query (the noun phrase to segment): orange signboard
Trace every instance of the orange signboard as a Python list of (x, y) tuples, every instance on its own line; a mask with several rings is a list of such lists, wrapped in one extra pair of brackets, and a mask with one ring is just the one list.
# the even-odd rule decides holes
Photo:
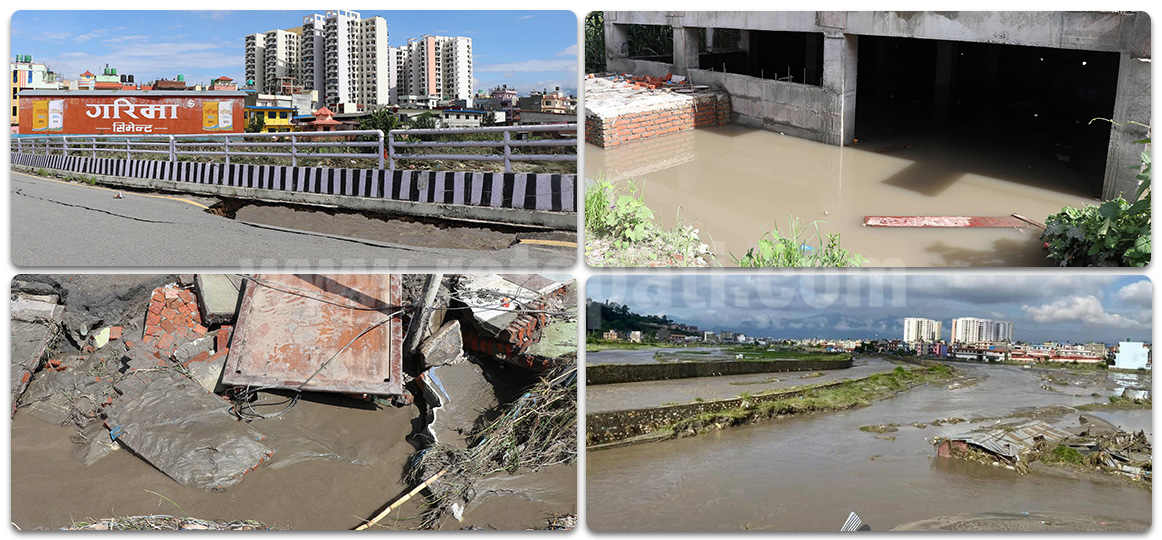
[(21, 134), (90, 134), (113, 135), (241, 133), (245, 130), (242, 124), (244, 100), (242, 93), (159, 92), (120, 92), (100, 95), (87, 91), (21, 95), (19, 102), (19, 125)]

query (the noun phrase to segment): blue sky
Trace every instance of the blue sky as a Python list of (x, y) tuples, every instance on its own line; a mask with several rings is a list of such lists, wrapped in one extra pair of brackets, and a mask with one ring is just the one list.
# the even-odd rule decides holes
[(587, 282), (586, 296), (598, 301), (613, 300), (641, 314), (668, 315), (676, 321), (697, 325), (704, 330), (730, 330), (756, 336), (792, 338), (843, 338), (902, 337), (902, 318), (919, 317), (943, 320), (944, 339), (948, 339), (952, 317), (976, 317), (1013, 321), (1017, 340), (1032, 342), (1119, 341), (1128, 338), (1150, 342), (1152, 319), (1152, 284), (1146, 277), (1083, 275), (1064, 276), (963, 274), (947, 275), (904, 275), (880, 274), (805, 276), (693, 276), (595, 276)]
[[(301, 25), (303, 16), (327, 10), (278, 11), (16, 11), (11, 26), (11, 54), (29, 54), (70, 80), (86, 70), (98, 73), (107, 63), (121, 74), (133, 74), (139, 83), (184, 74), (189, 82), (206, 82), (223, 75), (242, 81), (244, 70), (244, 35)], [(360, 11), (362, 17), (383, 16), (388, 23), (389, 45), (397, 46), (423, 34), (465, 36), (473, 39), (475, 89), (489, 89), (504, 82), (523, 91), (560, 86), (574, 94), (577, 83), (577, 18), (571, 11)]]

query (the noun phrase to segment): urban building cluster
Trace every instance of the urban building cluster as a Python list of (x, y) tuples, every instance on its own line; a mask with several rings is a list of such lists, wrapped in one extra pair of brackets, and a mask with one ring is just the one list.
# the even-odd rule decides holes
[[(20, 93), (35, 90), (37, 100), (61, 102), (67, 98), (81, 107), (88, 106), (89, 90), (148, 92), (173, 91), (204, 93), (236, 92), (246, 105), (232, 124), (240, 130), (266, 132), (357, 130), (362, 117), (387, 109), (405, 126), (425, 116), (437, 127), (464, 128), (487, 126), (576, 123), (576, 97), (562, 92), (560, 88), (533, 90), (524, 96), (504, 83), (490, 90), (473, 88), (473, 42), (469, 37), (426, 35), (408, 38), (403, 45), (389, 47), (388, 23), (382, 16), (364, 17), (352, 10), (332, 10), (305, 16), (299, 26), (245, 35), (244, 81), (222, 76), (207, 82), (189, 84), (183, 74), (140, 83), (133, 74), (119, 72), (106, 64), (98, 75), (88, 71), (67, 79), (30, 55), (16, 55), (12, 64), (11, 134), (40, 132), (32, 126), (34, 113), (25, 114), (27, 126), (21, 126)], [(60, 134), (81, 133), (64, 128)], [(41, 123), (48, 124), (48, 112)]]
[(1150, 345), (1140, 342), (1124, 341), (1113, 347), (1095, 342), (1076, 344), (1051, 342), (1041, 343), (1028, 343), (1015, 341), (1013, 322), (966, 317), (952, 319), (949, 340), (944, 340), (942, 332), (942, 321), (923, 318), (904, 318), (903, 339), (878, 341), (875, 346), (878, 351), (901, 351), (918, 355), (981, 361), (1047, 362), (1103, 364), (1112, 360), (1115, 367), (1127, 369), (1150, 368)]

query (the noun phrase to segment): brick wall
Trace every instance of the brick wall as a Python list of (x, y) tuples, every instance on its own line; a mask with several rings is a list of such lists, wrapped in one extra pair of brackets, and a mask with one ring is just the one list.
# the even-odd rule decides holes
[(614, 117), (602, 118), (594, 114), (586, 114), (585, 135), (586, 142), (605, 148), (610, 148), (641, 139), (691, 129), (725, 124), (729, 123), (731, 110), (729, 96), (723, 93), (696, 94), (693, 100), (672, 106), (658, 109), (624, 114)]

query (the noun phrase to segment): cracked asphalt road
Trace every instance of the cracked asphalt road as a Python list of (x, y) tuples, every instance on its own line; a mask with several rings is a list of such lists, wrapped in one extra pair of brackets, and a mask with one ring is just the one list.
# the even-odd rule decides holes
[(250, 225), (203, 211), (213, 202), (206, 199), (122, 192), (123, 199), (114, 197), (117, 190), (38, 177), (10, 170), (11, 254), (13, 264), (22, 267), (115, 267), (273, 269), (284, 271), (342, 270), (356, 271), (380, 268), (483, 267), (513, 266), (536, 267), (571, 267), (576, 257), (576, 247), (520, 243), (497, 250), (477, 250), (411, 246), (297, 230)]

